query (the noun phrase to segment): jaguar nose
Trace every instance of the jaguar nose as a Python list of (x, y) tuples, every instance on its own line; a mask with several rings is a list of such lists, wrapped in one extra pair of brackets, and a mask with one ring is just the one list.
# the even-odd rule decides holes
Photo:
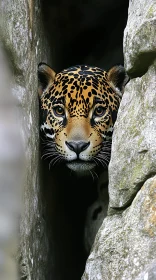
[(67, 141), (65, 142), (67, 146), (70, 150), (75, 152), (76, 154), (80, 154), (80, 153), (88, 148), (90, 144), (90, 142), (77, 141), (79, 142), (74, 141), (68, 142)]

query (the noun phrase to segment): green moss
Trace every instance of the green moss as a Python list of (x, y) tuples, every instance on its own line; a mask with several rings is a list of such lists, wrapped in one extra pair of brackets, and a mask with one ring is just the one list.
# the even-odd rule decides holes
[(153, 5), (155, 4), (151, 5), (147, 13), (147, 18), (150, 18), (154, 17), (155, 9), (155, 5)]
[(138, 148), (140, 146), (144, 139), (144, 138), (145, 137), (141, 136), (138, 141)]
[(136, 179), (140, 177), (141, 172), (143, 168), (143, 164), (141, 159), (139, 157), (139, 161), (135, 163), (134, 168), (133, 166), (131, 181), (132, 182), (136, 181)]
[(137, 122), (134, 120), (131, 124), (131, 126), (129, 126), (128, 131), (132, 138), (136, 137), (136, 136), (140, 135), (140, 133)]
[(123, 176), (122, 182), (121, 180), (119, 185), (118, 186), (119, 191), (120, 190), (125, 189), (125, 185), (127, 184), (127, 178), (126, 173), (124, 177)]
[[(149, 158), (146, 158), (146, 161), (144, 161), (144, 155), (140, 155), (138, 161), (135, 161), (132, 168), (131, 169), (131, 174), (128, 174), (127, 171), (127, 167), (125, 166), (123, 167), (122, 172), (123, 173), (125, 173), (125, 177), (123, 174), (123, 179), (121, 180), (119, 186), (118, 184), (118, 189), (120, 190), (125, 189), (125, 187), (126, 185), (131, 183), (132, 185), (135, 181), (136, 184), (136, 180), (141, 177), (144, 173), (144, 169), (145, 170), (149, 169), (151, 162)], [(133, 192), (131, 192), (130, 191), (129, 196), (131, 196)], [(130, 181), (128, 178), (130, 175)], [(128, 189), (127, 190), (128, 192)]]

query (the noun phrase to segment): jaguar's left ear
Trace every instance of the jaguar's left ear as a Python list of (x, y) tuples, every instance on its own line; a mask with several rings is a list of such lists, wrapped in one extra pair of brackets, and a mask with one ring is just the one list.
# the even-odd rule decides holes
[(54, 71), (50, 66), (45, 63), (41, 62), (40, 64), (39, 62), (38, 69), (38, 93), (40, 97), (50, 86), (51, 86), (54, 81), (56, 73)]
[(130, 79), (125, 70), (123, 66), (122, 65), (118, 65), (113, 67), (108, 71), (108, 79), (112, 85), (116, 89), (118, 94), (121, 96), (123, 95), (125, 85), (127, 84)]

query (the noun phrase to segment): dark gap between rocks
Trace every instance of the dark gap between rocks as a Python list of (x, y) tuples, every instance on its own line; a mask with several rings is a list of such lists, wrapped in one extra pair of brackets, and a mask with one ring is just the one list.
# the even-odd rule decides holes
[(156, 175), (155, 172), (151, 172), (148, 174), (146, 174), (144, 178), (137, 184), (136, 183), (135, 190), (135, 191), (133, 195), (129, 201), (127, 201), (127, 202), (124, 206), (119, 208), (117, 207), (110, 207), (108, 211), (109, 216), (110, 215), (113, 215), (119, 213), (117, 214), (122, 214), (122, 212), (126, 210), (129, 206), (130, 207), (133, 201), (137, 194), (141, 189), (147, 180), (155, 176)]
[[(101, 0), (97, 2), (96, 0), (88, 1), (75, 1), (51, 0), (43, 1), (41, 3), (43, 14), (43, 22), (48, 40), (51, 50), (51, 62), (47, 61), (55, 71), (59, 71), (67, 67), (78, 64), (83, 64), (94, 65), (106, 69), (106, 70), (115, 64), (123, 64), (123, 50), (122, 46), (123, 40), (123, 32), (126, 25), (128, 8), (128, 0), (117, 1), (113, 0), (105, 1)], [(76, 177), (74, 173), (64, 167), (49, 170), (48, 162), (42, 160), (41, 165), (42, 194), (44, 209), (44, 217), (48, 233), (49, 244), (48, 267), (46, 278), (48, 280), (80, 280), (85, 267), (86, 260), (88, 256), (85, 251), (83, 239), (85, 218), (87, 208), (94, 202), (97, 197), (96, 181), (91, 176), (85, 177)]]
[(143, 52), (139, 54), (134, 66), (128, 73), (128, 75), (132, 78), (142, 77), (148, 70), (148, 69), (152, 64), (156, 58), (156, 52)]

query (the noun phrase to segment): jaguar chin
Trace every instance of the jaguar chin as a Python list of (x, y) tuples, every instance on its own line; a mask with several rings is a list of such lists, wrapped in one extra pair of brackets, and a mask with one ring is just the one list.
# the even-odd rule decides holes
[(58, 165), (62, 163), (77, 173), (85, 173), (92, 170), (96, 167), (106, 167), (109, 163), (111, 151), (111, 145), (113, 129), (122, 95), (124, 87), (128, 80), (127, 74), (122, 66), (115, 66), (107, 72), (100, 68), (84, 65), (75, 66), (64, 70), (57, 74), (46, 63), (40, 63), (38, 67), (38, 73), (39, 85), (38, 89), (40, 101), (40, 125), (43, 141), (43, 157), (50, 157), (50, 166)]
[(78, 172), (82, 173), (86, 173), (86, 171), (89, 171), (95, 168), (96, 166), (97, 165), (93, 162), (85, 162), (77, 160), (78, 161), (67, 162), (66, 164), (68, 168), (78, 173)]

